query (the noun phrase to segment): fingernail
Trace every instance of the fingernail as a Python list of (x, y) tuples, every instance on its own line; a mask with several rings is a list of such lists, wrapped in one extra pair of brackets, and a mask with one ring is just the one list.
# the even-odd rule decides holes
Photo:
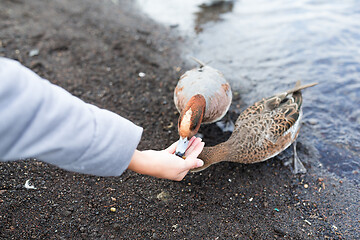
[(204, 164), (205, 163), (201, 160), (198, 160), (197, 163), (197, 167), (202, 167)]

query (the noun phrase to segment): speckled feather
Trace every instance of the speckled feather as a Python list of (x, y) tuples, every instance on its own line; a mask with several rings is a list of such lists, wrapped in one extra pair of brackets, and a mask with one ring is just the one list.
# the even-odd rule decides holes
[(300, 90), (309, 87), (316, 85), (314, 84), (301, 86), (299, 81), (294, 89), (270, 97), (257, 102), (240, 114), (235, 124), (235, 129), (230, 138), (225, 142), (213, 147), (205, 147), (199, 158), (203, 159), (205, 163), (203, 167), (195, 170), (196, 172), (204, 169), (212, 164), (223, 161), (229, 161), (243, 163), (254, 163), (264, 161), (275, 156), (291, 145), (296, 138), (298, 134), (300, 127), (299, 123), (301, 118), (302, 95)]

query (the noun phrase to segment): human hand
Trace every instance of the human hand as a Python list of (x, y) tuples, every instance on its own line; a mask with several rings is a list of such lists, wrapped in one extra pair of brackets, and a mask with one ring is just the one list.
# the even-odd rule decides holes
[(129, 165), (128, 169), (129, 169), (138, 173), (153, 176), (159, 178), (163, 178), (172, 180), (181, 181), (185, 176), (188, 172), (191, 169), (203, 166), (203, 161), (197, 158), (203, 149), (204, 144), (200, 138), (193, 137), (189, 142), (188, 148), (185, 153), (185, 159), (179, 157), (174, 154), (177, 146), (177, 142), (173, 143), (171, 146), (164, 150), (159, 151), (151, 150), (140, 151), (136, 150)]

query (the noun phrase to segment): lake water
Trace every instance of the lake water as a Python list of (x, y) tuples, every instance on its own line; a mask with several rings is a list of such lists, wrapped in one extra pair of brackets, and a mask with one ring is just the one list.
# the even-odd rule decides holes
[(188, 38), (192, 46), (184, 50), (187, 56), (194, 56), (206, 62), (212, 60), (210, 65), (222, 71), (232, 86), (233, 91), (239, 93), (243, 102), (242, 107), (247, 106), (260, 99), (291, 88), (299, 78), (304, 83), (319, 82), (318, 86), (303, 91), (304, 101), (304, 112), (303, 125), (298, 141), (305, 146), (308, 163), (321, 165), (330, 172), (353, 179), (360, 179), (359, 169), (360, 165), (360, 1), (298, 1), (276, 0), (272, 1), (258, 0), (226, 1), (176, 0), (169, 1), (151, 0), (138, 0), (139, 5), (143, 11), (156, 21), (175, 29)]

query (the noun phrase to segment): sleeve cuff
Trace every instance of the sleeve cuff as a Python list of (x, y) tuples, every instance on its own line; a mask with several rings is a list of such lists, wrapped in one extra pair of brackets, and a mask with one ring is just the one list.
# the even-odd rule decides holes
[(116, 114), (104, 109), (101, 109), (93, 105), (87, 104), (94, 116), (95, 128), (93, 138), (90, 145), (80, 157), (79, 159), (66, 166), (61, 166), (64, 168), (72, 171), (101, 176), (119, 176), (126, 170), (137, 147), (140, 141), (143, 129), (130, 121)]

